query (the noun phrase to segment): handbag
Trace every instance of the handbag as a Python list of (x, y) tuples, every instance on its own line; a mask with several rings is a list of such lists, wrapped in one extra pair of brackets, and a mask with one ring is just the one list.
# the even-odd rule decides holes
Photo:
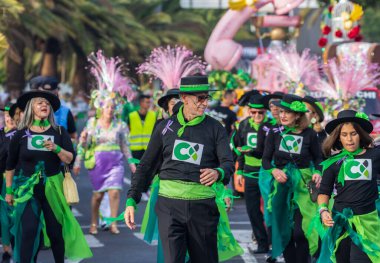
[[(315, 203), (317, 200), (319, 194), (319, 190), (316, 185), (316, 183), (312, 180), (311, 180), (308, 182), (306, 182), (306, 180), (300, 171), (299, 175), (300, 174), (302, 180), (306, 186), (306, 187), (308, 190), (311, 201)], [(286, 146), (288, 153), (289, 153), (292, 160), (293, 165), (299, 170), (299, 169), (293, 157), (293, 156), (288, 147), (286, 143), (285, 145)], [(282, 135), (283, 134), (280, 134), (282, 138), (283, 139), (284, 139)]]
[(68, 204), (71, 205), (79, 203), (79, 196), (76, 183), (75, 182), (71, 175), (70, 171), (67, 165), (64, 166), (65, 174), (63, 182), (63, 190), (65, 198)]
[[(77, 186), (74, 180), (71, 175), (70, 170), (67, 164), (64, 164), (64, 173), (63, 188), (63, 192), (66, 200), (69, 205), (71, 205), (79, 203), (79, 196)], [(61, 128), (59, 125), (59, 132), (61, 136)]]

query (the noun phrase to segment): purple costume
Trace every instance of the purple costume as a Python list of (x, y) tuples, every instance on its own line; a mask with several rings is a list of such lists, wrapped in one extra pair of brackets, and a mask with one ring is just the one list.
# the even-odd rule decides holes
[[(122, 189), (124, 173), (124, 169), (123, 156), (128, 159), (132, 157), (129, 147), (128, 138), (129, 131), (126, 123), (118, 120), (113, 120), (109, 128), (105, 129), (99, 126), (94, 118), (90, 118), (87, 123), (84, 131), (87, 131), (87, 145), (91, 143), (95, 143), (95, 167), (88, 171), (93, 188), (95, 192), (103, 192), (112, 189)], [(78, 146), (78, 154), (75, 162), (75, 166), (80, 166), (80, 162), (83, 157), (85, 145), (81, 143)]]

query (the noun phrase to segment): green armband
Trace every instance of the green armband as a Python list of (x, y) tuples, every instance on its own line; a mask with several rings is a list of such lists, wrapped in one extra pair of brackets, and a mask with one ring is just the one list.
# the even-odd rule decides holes
[(136, 211), (137, 207), (135, 200), (132, 198), (128, 198), (126, 202), (126, 207), (133, 206)]
[(328, 210), (328, 205), (324, 203), (323, 203), (318, 206), (318, 210), (322, 209), (323, 208), (327, 208)]
[(237, 170), (236, 174), (239, 175), (244, 175), (244, 171), (242, 170)]
[(217, 170), (219, 174), (218, 181), (219, 182), (220, 182), (224, 179), (225, 175), (225, 173), (223, 169), (221, 168), (215, 168), (216, 172)]
[(270, 168), (272, 169), (266, 170), (272, 175), (273, 170), (277, 168)]
[(57, 145), (55, 150), (53, 152), (57, 154), (59, 154), (61, 152), (62, 148), (58, 145)]
[(6, 187), (6, 194), (13, 195), (13, 191), (12, 187)]

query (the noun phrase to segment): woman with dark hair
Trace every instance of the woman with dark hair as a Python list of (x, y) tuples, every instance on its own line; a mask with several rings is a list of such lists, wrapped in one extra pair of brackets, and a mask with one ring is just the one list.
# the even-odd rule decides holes
[(19, 263), (26, 263), (35, 262), (40, 245), (40, 236), (42, 225), (41, 215), (45, 219), (47, 234), (50, 240), (54, 258), (56, 263), (63, 263), (65, 257), (74, 260), (89, 258), (92, 254), (90, 250), (79, 225), (71, 212), (63, 193), (63, 176), (60, 170), (60, 163), (70, 164), (74, 158), (74, 149), (69, 135), (66, 130), (56, 125), (53, 112), (59, 109), (60, 103), (59, 98), (49, 92), (33, 91), (24, 94), (17, 101), (18, 106), (25, 112), (18, 126), (18, 130), (14, 135), (10, 143), (6, 166), (6, 200), (8, 204), (14, 206), (14, 220), (13, 233), (15, 237), (14, 256), (15, 261)]
[[(1, 195), (4, 199), (6, 193), (5, 178), (6, 159), (7, 159), (9, 143), (16, 132), (16, 124), (13, 120), (14, 115), (17, 104), (8, 103), (4, 108), (0, 110), (4, 112), (5, 127), (0, 129), (0, 175)], [(4, 202), (0, 202), (0, 210), (1, 232), (2, 243), (4, 252), (2, 258), (2, 262), (9, 262), (6, 260), (10, 260), (11, 256), (11, 235), (10, 231), (11, 227), (11, 217), (10, 217), (12, 210), (8, 204)]]
[(275, 258), (283, 253), (286, 262), (291, 263), (301, 263), (310, 262), (310, 255), (314, 255), (317, 251), (318, 247), (318, 233), (314, 230), (307, 237), (308, 228), (317, 205), (311, 200), (307, 186), (312, 180), (318, 188), (321, 180), (320, 172), (316, 169), (322, 160), (322, 156), (319, 145), (315, 143), (317, 136), (314, 130), (308, 127), (308, 122), (305, 114), (307, 111), (306, 105), (302, 102), (302, 98), (295, 95), (284, 95), (283, 99), (273, 104), (281, 109), (279, 115), (282, 126), (278, 128), (273, 128), (266, 139), (262, 163), (263, 163), (263, 168), (270, 171), (274, 178), (268, 204), (268, 209), (271, 213), (272, 241), (272, 257)]
[(324, 120), (324, 112), (323, 107), (319, 101), (313, 97), (311, 96), (304, 96), (303, 101), (306, 105), (308, 109), (308, 111), (306, 114), (307, 117), (311, 126), (317, 134), (318, 140), (319, 143), (322, 148), (323, 141), (327, 138), (327, 134), (324, 129), (322, 125), (322, 123)]
[[(344, 110), (339, 113), (337, 118), (326, 125), (326, 132), (330, 135), (323, 145), (324, 154), (330, 158), (323, 162), (323, 175), (318, 200), (320, 217), (323, 224), (329, 228), (322, 241), (323, 243), (319, 262), (343, 262), (380, 262), (380, 222), (375, 203), (378, 198), (378, 193), (376, 179), (380, 169), (380, 149), (371, 147), (373, 141), (369, 134), (373, 131), (373, 127), (366, 114), (350, 110)], [(335, 185), (336, 193), (334, 200), (334, 205), (330, 213), (328, 204)], [(335, 151), (340, 151), (334, 155), (330, 155)]]

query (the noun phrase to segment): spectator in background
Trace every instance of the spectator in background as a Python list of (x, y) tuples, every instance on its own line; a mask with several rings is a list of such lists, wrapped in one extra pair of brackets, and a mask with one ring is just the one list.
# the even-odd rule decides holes
[[(70, 135), (71, 139), (76, 140), (77, 136), (75, 123), (73, 115), (70, 109), (61, 102), (61, 106), (54, 114), (57, 124), (65, 128)], [(46, 91), (50, 92), (59, 97), (58, 91), (59, 91), (58, 87), (59, 81), (55, 77), (45, 76), (38, 76), (30, 79), (30, 85), (32, 90), (37, 90)]]
[(156, 113), (150, 109), (151, 105), (151, 96), (142, 94), (139, 99), (140, 110), (129, 113), (128, 124), (130, 132), (129, 136), (130, 148), (131, 149), (133, 158), (140, 159), (143, 155), (146, 149), (150, 139), (157, 117)]
[(237, 117), (235, 112), (230, 109), (230, 107), (235, 105), (236, 98), (236, 94), (234, 90), (226, 90), (224, 92), (222, 101), (220, 105), (214, 108), (209, 112), (208, 111), (208, 115), (214, 118), (220, 122), (225, 128), (229, 136), (231, 135), (232, 131), (234, 128), (234, 124), (237, 120)]

